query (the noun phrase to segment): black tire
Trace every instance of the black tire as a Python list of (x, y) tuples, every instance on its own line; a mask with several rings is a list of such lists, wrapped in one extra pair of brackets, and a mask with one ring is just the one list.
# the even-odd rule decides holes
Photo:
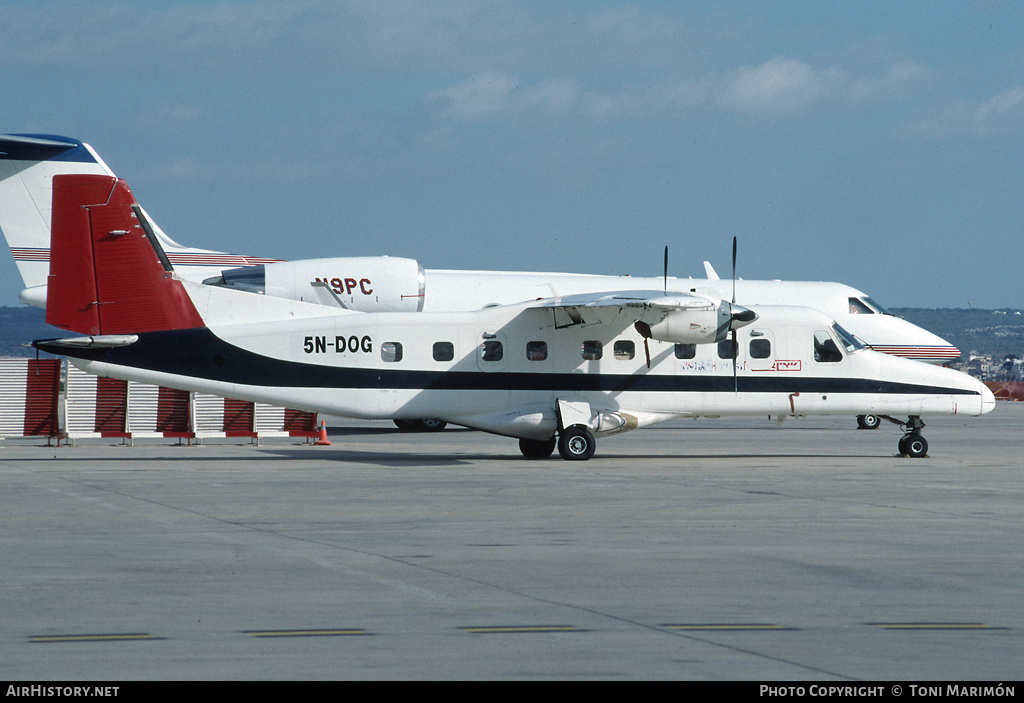
[(408, 432), (436, 432), (441, 431), (446, 427), (447, 422), (433, 419), (413, 420), (402, 420), (394, 419), (394, 423), (400, 430)]
[(905, 438), (904, 445), (905, 452), (909, 457), (916, 458), (921, 458), (927, 456), (928, 444), (924, 437), (920, 435), (911, 435)]
[(881, 418), (876, 415), (860, 415), (857, 417), (858, 429), (866, 429), (871, 430), (876, 429), (880, 426)]
[(596, 448), (596, 444), (593, 434), (585, 427), (576, 425), (563, 430), (560, 434), (558, 440), (558, 450), (562, 459), (569, 461), (586, 461), (592, 457)]
[(528, 458), (543, 459), (551, 456), (554, 451), (557, 441), (554, 437), (547, 440), (537, 440), (521, 438), (519, 441), (519, 448), (524, 457)]

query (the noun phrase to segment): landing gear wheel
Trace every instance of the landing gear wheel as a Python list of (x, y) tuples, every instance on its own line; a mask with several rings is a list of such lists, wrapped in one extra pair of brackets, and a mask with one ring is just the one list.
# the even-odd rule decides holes
[(876, 429), (880, 426), (881, 418), (876, 415), (858, 415), (857, 419), (858, 425), (858, 429)]
[(899, 442), (899, 449), (901, 454), (904, 454), (912, 458), (921, 458), (927, 456), (928, 444), (924, 437), (918, 434), (912, 434), (904, 436)]
[(524, 457), (529, 458), (543, 459), (551, 456), (555, 448), (557, 440), (553, 437), (548, 440), (537, 440), (521, 438), (519, 441), (519, 448)]
[(437, 432), (443, 430), (448, 424), (444, 421), (434, 419), (414, 420), (401, 420), (395, 419), (394, 423), (400, 430), (408, 432)]
[(575, 425), (564, 430), (560, 433), (557, 444), (560, 456), (566, 461), (582, 461), (589, 460), (595, 452), (596, 444), (592, 433), (586, 427)]

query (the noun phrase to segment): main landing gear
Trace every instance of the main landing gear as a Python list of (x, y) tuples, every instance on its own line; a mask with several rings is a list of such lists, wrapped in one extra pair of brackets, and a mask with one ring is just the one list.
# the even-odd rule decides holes
[(545, 440), (519, 439), (520, 452), (527, 458), (541, 459), (549, 457), (557, 446), (560, 457), (568, 461), (584, 461), (590, 459), (594, 454), (596, 447), (596, 442), (593, 434), (587, 427), (580, 425), (575, 425), (561, 431), (557, 437)]
[(401, 420), (395, 419), (394, 423), (401, 431), (416, 432), (435, 432), (442, 431), (448, 424), (444, 421), (433, 419), (411, 420)]
[(867, 429), (872, 430), (877, 429), (880, 425), (882, 417), (876, 415), (872, 415), (858, 415), (857, 417), (858, 429)]

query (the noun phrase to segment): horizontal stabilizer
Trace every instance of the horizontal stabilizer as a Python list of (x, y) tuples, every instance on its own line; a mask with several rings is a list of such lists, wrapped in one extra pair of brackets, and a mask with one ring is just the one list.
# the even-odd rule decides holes
[(104, 349), (128, 346), (138, 341), (138, 335), (102, 335), (95, 336), (39, 340), (32, 344), (38, 348), (46, 347), (45, 351), (58, 354), (81, 349)]
[[(0, 159), (5, 159), (17, 161), (41, 161), (71, 150), (80, 150), (83, 146), (81, 142), (65, 137), (45, 135), (22, 135), (0, 135)], [(89, 160), (89, 155), (77, 151), (64, 157), (79, 160)]]

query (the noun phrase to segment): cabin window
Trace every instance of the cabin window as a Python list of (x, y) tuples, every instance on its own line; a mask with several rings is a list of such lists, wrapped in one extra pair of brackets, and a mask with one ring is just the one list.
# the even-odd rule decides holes
[(401, 343), (395, 342), (386, 342), (381, 345), (381, 357), (384, 362), (400, 362), (403, 357), (403, 348)]
[(503, 358), (503, 347), (501, 342), (496, 340), (487, 340), (480, 345), (480, 351), (482, 361), (492, 362), (501, 361)]
[(717, 348), (718, 357), (721, 359), (737, 359), (738, 344), (731, 339), (727, 339), (718, 343)]
[(582, 355), (583, 359), (592, 361), (601, 359), (603, 355), (603, 344), (599, 341), (593, 340), (583, 341), (582, 348)]
[(454, 345), (450, 342), (434, 342), (432, 352), (434, 361), (443, 362), (448, 362), (454, 360)]
[(690, 344), (676, 343), (674, 347), (675, 358), (683, 360), (694, 359), (696, 355), (696, 344)]
[(614, 358), (621, 360), (632, 360), (635, 356), (635, 346), (633, 341), (629, 340), (621, 340), (614, 343)]
[(771, 355), (771, 343), (769, 339), (761, 337), (762, 338), (755, 338), (750, 340), (749, 347), (749, 353), (751, 358), (756, 359), (768, 359)]
[(815, 361), (825, 363), (835, 363), (841, 361), (843, 357), (836, 344), (827, 331), (819, 330), (814, 333), (814, 357)]
[(527, 343), (527, 359), (531, 361), (543, 361), (547, 359), (548, 353), (548, 347), (546, 342), (542, 341), (532, 341)]

